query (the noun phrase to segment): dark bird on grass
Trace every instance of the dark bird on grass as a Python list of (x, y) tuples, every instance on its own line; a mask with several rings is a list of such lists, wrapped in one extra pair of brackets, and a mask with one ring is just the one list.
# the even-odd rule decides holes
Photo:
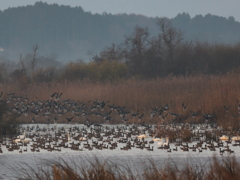
[(57, 92), (55, 92), (51, 95), (50, 96), (49, 100), (50, 98), (50, 100), (53, 99), (53, 96), (54, 98), (56, 94), (57, 96)]
[(137, 110), (137, 111), (131, 114), (132, 118), (135, 118), (138, 114), (139, 116), (139, 110)]
[(238, 110), (240, 110), (240, 103), (238, 106)]
[(183, 111), (186, 111), (186, 109), (188, 105), (189, 104), (185, 105), (186, 104), (182, 103)]
[(170, 112), (168, 113), (170, 114), (174, 117), (180, 116), (182, 114), (178, 114)]
[(113, 121), (113, 118), (112, 120), (110, 116), (106, 116), (104, 119), (104, 120), (110, 122), (108, 121)]
[(168, 113), (164, 114), (166, 115), (162, 115), (162, 118), (164, 121), (166, 116), (167, 118)]
[(162, 109), (158, 111), (159, 118), (160, 117), (161, 117), (163, 113), (163, 110)]
[(232, 115), (231, 118), (235, 118), (239, 117), (239, 115)]
[(203, 114), (202, 116), (204, 117), (206, 121), (207, 121), (214, 118), (215, 117), (211, 114)]
[(103, 100), (100, 104), (100, 109), (103, 111), (106, 105), (109, 101), (105, 102)]
[(228, 112), (230, 110), (231, 106), (231, 105), (227, 107), (228, 106), (223, 105), (225, 106), (223, 106), (226, 112)]
[(166, 106), (160, 107), (162, 108), (164, 112), (168, 111), (170, 108), (168, 104), (164, 105)]
[(88, 128), (89, 127), (95, 123), (90, 123), (89, 119), (87, 118), (85, 121), (84, 126), (85, 124)]
[(150, 118), (153, 118), (156, 113), (156, 111), (150, 111)]
[(198, 114), (199, 113), (193, 111), (191, 112), (192, 114), (192, 118), (196, 117)]
[(36, 122), (36, 120), (33, 116), (31, 121), (33, 122), (31, 123), (34, 123)]
[(16, 93), (8, 93), (7, 95), (11, 97)]
[(159, 108), (160, 107), (155, 107), (157, 108), (152, 108), (151, 107), (152, 111), (157, 112)]
[(69, 124), (71, 122), (74, 117), (70, 117), (72, 118), (66, 118)]
[(35, 114), (35, 118), (36, 117), (40, 116), (38, 115), (38, 111), (35, 110), (31, 110), (31, 112)]
[(112, 112), (112, 110), (111, 110), (107, 113), (105, 113), (102, 115), (105, 119), (105, 117), (110, 116), (110, 115)]
[(122, 117), (122, 120), (123, 122), (127, 122), (129, 120), (125, 118), (125, 113)]
[(141, 114), (138, 118), (139, 122), (141, 120), (144, 115), (145, 114)]
[(56, 124), (58, 120), (58, 118), (56, 117), (54, 117), (54, 123)]
[(55, 101), (60, 101), (60, 99), (63, 93), (59, 93), (61, 94), (57, 93), (57, 95), (55, 99)]

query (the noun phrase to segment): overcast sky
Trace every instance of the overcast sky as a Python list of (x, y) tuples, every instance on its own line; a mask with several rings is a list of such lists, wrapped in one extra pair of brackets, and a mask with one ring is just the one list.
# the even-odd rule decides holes
[[(73, 7), (77, 6), (81, 6), (85, 11), (89, 11), (93, 13), (101, 13), (105, 12), (114, 14), (121, 13), (125, 13), (129, 14), (133, 13), (137, 14), (141, 14), (149, 17), (164, 16), (171, 18), (176, 16), (179, 13), (185, 12), (189, 13), (192, 18), (197, 14), (207, 15), (208, 13), (225, 17), (233, 16), (236, 20), (240, 22), (240, 0), (42, 0), (42, 2), (46, 2), (50, 4), (56, 3), (60, 5), (69, 5)], [(31, 5), (40, 0), (0, 0), (0, 9), (3, 10), (12, 7)]]

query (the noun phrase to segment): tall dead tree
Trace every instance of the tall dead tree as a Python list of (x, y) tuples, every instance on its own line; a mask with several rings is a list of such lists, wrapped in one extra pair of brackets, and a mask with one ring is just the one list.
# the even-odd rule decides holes
[(168, 18), (164, 17), (163, 18), (159, 18), (157, 21), (157, 24), (160, 28), (160, 36), (164, 45), (164, 50), (165, 58), (171, 62), (174, 60), (174, 55), (176, 47), (180, 44), (183, 38), (183, 33), (179, 30), (175, 29), (177, 28), (172, 27), (171, 22)]
[(37, 52), (37, 51), (39, 48), (38, 44), (37, 44), (33, 46), (33, 54), (32, 58), (30, 62), (30, 65), (32, 73), (34, 73), (35, 68), (37, 63), (38, 63), (38, 59), (36, 58)]

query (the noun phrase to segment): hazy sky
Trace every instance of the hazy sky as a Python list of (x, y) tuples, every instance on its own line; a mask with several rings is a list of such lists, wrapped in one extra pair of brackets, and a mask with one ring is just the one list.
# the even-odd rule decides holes
[[(170, 18), (175, 17), (178, 13), (187, 12), (189, 13), (191, 17), (195, 16), (196, 14), (200, 14), (204, 15), (209, 13), (215, 15), (226, 17), (233, 16), (236, 20), (240, 22), (240, 0), (42, 0), (42, 2), (46, 2), (50, 4), (56, 3), (60, 5), (69, 5), (73, 7), (77, 6), (81, 6), (85, 11), (89, 11), (93, 13), (101, 13), (105, 12), (114, 14), (121, 13), (125, 13), (129, 14), (131, 13), (140, 14), (151, 17), (161, 16), (165, 16)], [(12, 7), (31, 5), (40, 0), (0, 0), (0, 9), (3, 10)]]

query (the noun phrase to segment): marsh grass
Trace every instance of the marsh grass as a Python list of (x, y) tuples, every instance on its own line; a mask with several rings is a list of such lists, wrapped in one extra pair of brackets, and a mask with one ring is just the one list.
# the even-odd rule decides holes
[[(200, 123), (204, 122), (204, 118), (200, 116), (193, 118), (191, 116), (191, 112), (195, 111), (202, 115), (207, 113), (215, 115), (213, 120), (209, 121), (217, 122), (223, 127), (228, 128), (230, 122), (236, 125), (235, 129), (239, 126), (236, 122), (238, 119), (238, 104), (240, 104), (240, 80), (238, 74), (229, 74), (227, 75), (203, 75), (184, 77), (182, 76), (178, 77), (170, 76), (166, 78), (160, 78), (152, 80), (144, 80), (132, 79), (107, 82), (94, 82), (87, 80), (76, 82), (47, 83), (37, 84), (29, 84), (26, 89), (21, 89), (15, 84), (0, 84), (0, 89), (5, 93), (14, 92), (18, 95), (26, 96), (30, 98), (30, 100), (48, 100), (50, 95), (54, 92), (63, 92), (62, 99), (69, 99), (86, 103), (90, 101), (100, 100), (103, 101), (109, 101), (109, 104), (113, 104), (117, 106), (126, 106), (127, 109), (131, 111), (135, 111), (139, 110), (140, 113), (144, 113), (143, 122), (160, 123), (158, 116), (150, 120), (149, 111), (154, 107), (159, 107), (168, 104), (170, 107), (170, 111), (182, 115), (178, 122), (191, 122)], [(168, 115), (166, 118), (166, 123), (173, 120), (172, 116)], [(187, 104), (187, 110), (183, 112), (182, 103)], [(231, 106), (229, 112), (225, 112), (224, 106)], [(235, 114), (237, 118), (230, 118)], [(137, 120), (132, 119), (130, 123), (132, 123)]]
[[(112, 161), (108, 158), (101, 158), (94, 156), (96, 157), (81, 158), (79, 162), (75, 160), (70, 162), (62, 160), (58, 161), (48, 161), (36, 168), (23, 163), (18, 169), (12, 169), (17, 172), (17, 179), (25, 180), (29, 179), (46, 180), (117, 180), (180, 180), (184, 179), (189, 180), (217, 180), (221, 179), (228, 180), (236, 180), (240, 178), (240, 166), (235, 157), (224, 157), (222, 158), (214, 156), (204, 163), (200, 163), (198, 159), (194, 160), (197, 162), (189, 161), (178, 164), (172, 159), (168, 159), (167, 163), (163, 165), (151, 158), (147, 158), (141, 163), (133, 161), (129, 163), (118, 161)], [(138, 165), (142, 163), (142, 167)], [(139, 168), (135, 168), (136, 165)]]

